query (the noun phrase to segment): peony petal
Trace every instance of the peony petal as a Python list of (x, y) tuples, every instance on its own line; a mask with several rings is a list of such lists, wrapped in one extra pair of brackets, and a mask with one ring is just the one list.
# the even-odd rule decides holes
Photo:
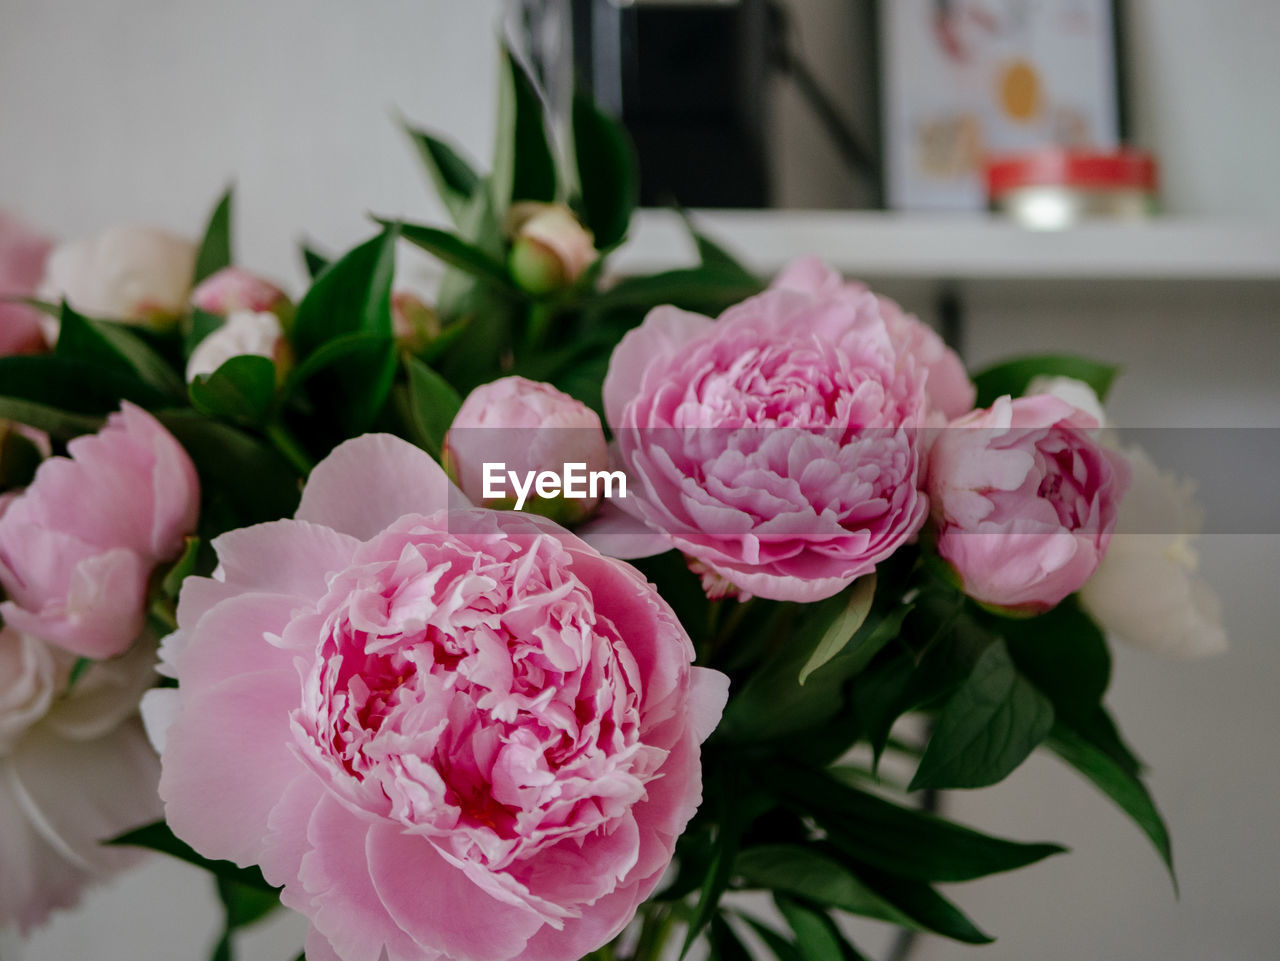
[(689, 706), (690, 722), (695, 737), (698, 743), (704, 742), (716, 728), (720, 721), (729, 696), (730, 686), (730, 679), (721, 672), (701, 667), (692, 667), (691, 672), (691, 687), (689, 695)]
[(397, 826), (380, 822), (368, 833), (367, 848), (369, 871), (375, 887), (390, 916), (423, 947), (471, 961), (506, 961), (517, 956), (531, 937), (544, 923), (537, 915), (497, 900), (471, 882), (465, 874), (444, 860), (426, 838), (406, 834)]
[(659, 306), (650, 311), (641, 326), (633, 329), (624, 336), (612, 353), (602, 389), (606, 418), (611, 426), (621, 426), (623, 408), (639, 394), (642, 381), (650, 362), (660, 357), (675, 355), (690, 341), (708, 329), (714, 322), (711, 318), (670, 306)]
[(611, 557), (628, 560), (654, 556), (671, 550), (671, 543), (666, 536), (645, 526), (643, 522), (625, 511), (612, 500), (604, 500), (594, 518), (576, 530), (577, 536), (599, 552)]
[(366, 434), (337, 446), (312, 472), (304, 489), (296, 519), (324, 525), (362, 540), (370, 539), (405, 514), (430, 514), (453, 507), (467, 506), (468, 502), (437, 463), (424, 451), (395, 436), (387, 434)]
[(4, 866), (0, 889), (0, 929), (16, 924), (19, 934), (24, 936), (47, 919), (52, 910), (74, 906), (79, 900), (81, 890), (90, 878), (81, 868), (65, 858), (45, 841), (28, 820), (22, 804), (9, 785), (9, 760), (0, 757), (0, 863)]
[(268, 827), (270, 813), (299, 772), (300, 763), (289, 748), (293, 738), (289, 722), (290, 707), (298, 702), (298, 680), (277, 672), (237, 676), (199, 694), (184, 697), (183, 711), (168, 729), (159, 793), (165, 802), (166, 815), (174, 832), (208, 857), (234, 861), (243, 866), (256, 862)]
[[(219, 557), (222, 580), (247, 591), (287, 594), (313, 600), (325, 594), (328, 574), (347, 566), (360, 543), (355, 538), (324, 526), (304, 521), (286, 519), (231, 531), (215, 539), (213, 545)], [(193, 579), (188, 579), (183, 590), (184, 595)]]

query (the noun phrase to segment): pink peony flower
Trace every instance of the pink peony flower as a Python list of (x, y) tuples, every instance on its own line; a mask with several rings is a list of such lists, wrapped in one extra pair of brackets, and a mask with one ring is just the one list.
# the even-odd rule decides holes
[(141, 693), (154, 683), (154, 647), (140, 644), (124, 658), (95, 663), (72, 683), (70, 677), (75, 656), (6, 626), (0, 628), (0, 879), (0, 929), (15, 925), (23, 935), (46, 920), (52, 910), (76, 905), (85, 886), (135, 862), (143, 855), (140, 849), (102, 846), (101, 842), (158, 818), (162, 809), (156, 792), (160, 766), (136, 714)]
[(1034, 614), (1054, 606), (1089, 580), (1105, 554), (1116, 522), (1118, 504), (1129, 482), (1129, 469), (1122, 456), (1101, 446), (1090, 434), (1098, 425), (1092, 417), (1051, 394), (1016, 399), (1000, 398), (990, 409), (975, 411), (942, 430), (929, 452), (928, 483), (939, 553), (958, 573), (966, 593), (984, 604)]
[(427, 454), (389, 435), (366, 435), (340, 446), (311, 473), (296, 518), (231, 532), (215, 542), (221, 564), (215, 579), (188, 578), (178, 607), (179, 632), (167, 640), (161, 657), (180, 687), (150, 692), (143, 706), (162, 749), (161, 793), (172, 829), (206, 856), (260, 864), (269, 882), (283, 885), (283, 901), (310, 919), (309, 959), (523, 961), (579, 958), (617, 935), (658, 882), (700, 797), (699, 744), (716, 724), (727, 694), (724, 676), (692, 666), (693, 646), (669, 607), (632, 567), (603, 556), (543, 517), (465, 507), (444, 510), (462, 497)]
[(222, 316), (244, 311), (259, 313), (272, 311), (289, 301), (282, 289), (242, 268), (233, 266), (225, 268), (213, 274), (200, 283), (191, 294), (191, 305), (207, 313)]
[(98, 434), (77, 438), (68, 445), (69, 456), (45, 459), (26, 492), (8, 502), (0, 516), (0, 583), (10, 598), (0, 605), (0, 616), (12, 627), (83, 656), (101, 658), (117, 655), (131, 645), (144, 626), (149, 574), (156, 565), (179, 554), (185, 536), (195, 528), (200, 492), (195, 469), (183, 448), (150, 414), (126, 402)]
[[(970, 379), (958, 354), (947, 346), (937, 332), (914, 316), (907, 313), (891, 298), (875, 295), (891, 339), (900, 355), (910, 355), (917, 365), (927, 371), (926, 392), (930, 410), (939, 411), (948, 422), (970, 411), (976, 399), (976, 388)], [(794, 261), (774, 281), (770, 287), (791, 289), (817, 297), (844, 297), (855, 303), (867, 295), (870, 289), (860, 283), (845, 281), (817, 258), (810, 256)]]
[(6, 302), (4, 297), (32, 297), (38, 287), (51, 246), (49, 241), (32, 232), (17, 220), (0, 211), (0, 356), (43, 351), (45, 344), (38, 311), (23, 304)]
[[(817, 288), (787, 282), (727, 310), (717, 321), (670, 307), (658, 307), (615, 348), (604, 384), (605, 409), (632, 485), (620, 506), (666, 536), (668, 542), (742, 592), (779, 600), (809, 601), (831, 596), (871, 570), (917, 532), (927, 515), (927, 502), (917, 489), (921, 464), (918, 430), (926, 415), (925, 374), (911, 355), (902, 354), (873, 294), (849, 287)], [(800, 261), (784, 278), (807, 264)]]
[[(471, 502), (488, 506), (509, 506), (516, 498), (515, 484), (524, 482), (530, 472), (550, 471), (562, 475), (567, 464), (581, 464), (585, 473), (604, 471), (608, 466), (608, 450), (598, 415), (582, 403), (550, 385), (512, 375), (478, 387), (467, 396), (445, 439), (445, 465)], [(522, 508), (565, 522), (578, 521), (593, 508), (600, 498), (540, 497), (532, 490)], [(485, 498), (485, 464), (504, 464), (501, 474), (503, 497)], [(513, 481), (505, 472), (514, 471), (519, 477)]]

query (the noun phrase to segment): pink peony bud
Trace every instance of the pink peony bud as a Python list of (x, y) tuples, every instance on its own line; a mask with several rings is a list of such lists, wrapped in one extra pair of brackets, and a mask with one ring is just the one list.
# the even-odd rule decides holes
[(32, 232), (19, 221), (0, 212), (0, 357), (39, 351), (45, 347), (39, 312), (25, 304), (5, 302), (6, 297), (28, 297), (34, 295), (39, 284), (51, 246), (48, 240)]
[(1002, 396), (990, 409), (975, 411), (943, 429), (930, 450), (927, 487), (937, 532), (937, 550), (958, 573), (966, 593), (983, 604), (1023, 613), (1037, 613), (1051, 608), (1089, 580), (1105, 555), (1116, 522), (1118, 505), (1129, 483), (1129, 468), (1122, 456), (1101, 446), (1090, 434), (1097, 425), (1093, 418), (1057, 397), (1045, 394), (1011, 400)]
[(0, 515), (0, 584), (10, 598), (0, 605), (0, 618), (13, 628), (86, 657), (107, 658), (125, 651), (144, 627), (149, 575), (159, 562), (175, 557), (197, 521), (199, 486), (195, 469), (184, 449), (150, 414), (126, 402), (98, 434), (77, 438), (68, 445), (69, 456), (45, 459), (25, 493), (8, 501)]
[(206, 313), (223, 316), (239, 311), (265, 312), (274, 311), (289, 300), (283, 291), (272, 283), (238, 267), (228, 267), (213, 274), (198, 285), (191, 295), (191, 304)]
[(575, 217), (569, 209), (561, 205), (527, 202), (514, 205), (510, 213), (509, 230), (514, 240), (509, 257), (509, 268), (513, 277), (522, 288), (533, 294), (547, 293), (573, 284), (598, 257), (592, 234)]
[[(444, 464), (464, 492), (474, 503), (498, 507), (516, 507), (566, 522), (577, 522), (597, 505), (603, 485), (596, 483), (597, 496), (591, 496), (590, 474), (608, 470), (608, 452), (599, 417), (585, 405), (549, 385), (513, 375), (476, 388), (464, 401), (445, 439)], [(543, 471), (560, 476), (562, 492), (551, 493), (549, 480), (540, 489), (532, 485)], [(578, 497), (572, 492), (579, 486), (570, 479), (580, 470), (588, 496)]]
[(418, 295), (408, 290), (398, 290), (392, 294), (392, 310), (393, 332), (397, 344), (403, 349), (411, 353), (418, 353), (440, 336), (442, 329), (440, 318), (436, 311)]
[(289, 346), (284, 337), (280, 320), (275, 313), (238, 310), (228, 316), (222, 326), (208, 334), (194, 349), (189, 359), (186, 374), (188, 382), (194, 381), (197, 376), (211, 374), (232, 357), (246, 355), (264, 356), (276, 364), (278, 374), (287, 368), (290, 358)]
[(49, 258), (40, 290), (41, 299), (52, 301), (67, 300), (74, 309), (90, 317), (161, 326), (181, 316), (186, 310), (196, 258), (196, 245), (167, 231), (147, 226), (119, 226), (90, 237), (58, 246)]

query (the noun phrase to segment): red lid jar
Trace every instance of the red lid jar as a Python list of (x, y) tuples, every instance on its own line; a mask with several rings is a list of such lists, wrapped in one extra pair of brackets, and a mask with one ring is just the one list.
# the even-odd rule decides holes
[(1028, 227), (1050, 229), (1068, 226), (1085, 217), (1141, 218), (1154, 213), (1159, 167), (1150, 153), (1128, 149), (1109, 153), (1051, 148), (1027, 153), (998, 155), (987, 158), (986, 177), (990, 208), (1008, 214)]

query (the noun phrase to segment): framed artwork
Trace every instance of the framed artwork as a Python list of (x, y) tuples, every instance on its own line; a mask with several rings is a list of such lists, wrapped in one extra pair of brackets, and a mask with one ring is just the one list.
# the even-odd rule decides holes
[(1122, 137), (1117, 0), (880, 0), (879, 17), (884, 173), (887, 206), (905, 210), (982, 210), (986, 204), (982, 167), (986, 153), (1026, 150), (1051, 145), (1107, 150), (1119, 147)]

